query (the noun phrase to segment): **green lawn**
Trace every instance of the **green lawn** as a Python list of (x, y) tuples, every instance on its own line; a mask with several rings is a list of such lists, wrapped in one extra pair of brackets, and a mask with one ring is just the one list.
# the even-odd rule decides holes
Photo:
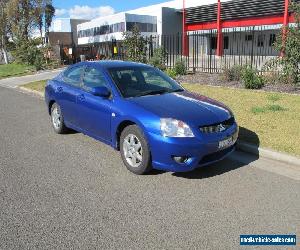
[(33, 82), (20, 86), (31, 90), (37, 91), (43, 93), (44, 93), (45, 88), (47, 80), (43, 80), (39, 81)]
[(238, 122), (241, 128), (240, 138), (245, 141), (254, 143), (258, 135), (261, 146), (284, 152), (291, 154), (300, 156), (300, 96), (296, 95), (277, 93), (271, 93), (260, 91), (219, 87), (215, 87), (195, 84), (184, 84), (185, 88), (191, 91), (205, 95), (220, 101), (224, 103), (232, 109), (236, 116)]
[[(276, 93), (271, 93), (260, 91), (227, 88), (193, 84), (184, 84), (185, 88), (191, 91), (205, 95), (220, 101), (224, 103), (232, 109), (240, 126), (240, 139), (246, 142), (255, 144), (259, 141), (261, 146), (295, 155), (300, 156), (300, 96), (296, 95)], [(22, 86), (30, 89), (43, 92), (45, 87), (46, 81), (39, 81)]]
[(35, 68), (32, 66), (30, 66), (22, 64), (18, 64), (12, 63), (13, 64), (1, 65), (0, 66), (0, 79), (16, 76), (21, 76), (29, 74), (35, 71)]

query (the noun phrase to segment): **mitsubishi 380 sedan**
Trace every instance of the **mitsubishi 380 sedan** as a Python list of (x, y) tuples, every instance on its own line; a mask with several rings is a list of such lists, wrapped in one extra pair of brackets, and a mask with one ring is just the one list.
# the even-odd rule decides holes
[(208, 165), (221, 160), (234, 151), (238, 135), (238, 127), (233, 114), (230, 109), (223, 104), (204, 96), (189, 92), (174, 80), (161, 71), (151, 66), (132, 62), (112, 61), (97, 61), (93, 62), (83, 62), (71, 66), (53, 79), (47, 82), (45, 93), (46, 104), (51, 118), (51, 122), (55, 132), (61, 134), (70, 129), (80, 132), (107, 144), (120, 151), (122, 159), (128, 170), (136, 174), (144, 174), (153, 169), (175, 172), (188, 172), (202, 166)]

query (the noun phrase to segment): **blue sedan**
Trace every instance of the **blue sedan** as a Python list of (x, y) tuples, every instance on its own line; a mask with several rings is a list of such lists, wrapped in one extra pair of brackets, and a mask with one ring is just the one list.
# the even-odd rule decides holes
[(71, 66), (59, 75), (48, 82), (45, 91), (45, 98), (54, 131), (59, 134), (65, 133), (70, 129), (76, 130), (107, 144), (120, 151), (122, 159), (128, 170), (136, 174), (143, 174), (149, 172), (152, 168), (162, 170), (176, 172), (186, 172), (221, 160), (234, 151), (238, 135), (238, 127), (232, 112), (223, 104), (204, 96), (189, 92), (172, 79), (159, 70), (151, 66), (132, 62), (112, 61), (103, 61), (99, 62), (83, 62)]

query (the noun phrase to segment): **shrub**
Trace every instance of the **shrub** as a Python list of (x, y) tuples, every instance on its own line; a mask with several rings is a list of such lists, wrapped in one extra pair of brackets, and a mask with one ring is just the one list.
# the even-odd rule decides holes
[(293, 84), (295, 85), (300, 82), (300, 66), (299, 68), (300, 60), (300, 3), (291, 3), (290, 10), (294, 12), (295, 20), (295, 25), (287, 26), (288, 27), (283, 27), (281, 32), (277, 35), (275, 44), (274, 45), (275, 49), (279, 52), (284, 52), (284, 56), (275, 58), (271, 60), (266, 64), (265, 68), (275, 70), (281, 70), (280, 81), (289, 84)]
[(258, 71), (248, 66), (243, 69), (241, 77), (242, 79), (242, 81), (246, 89), (259, 89), (263, 87), (264, 86), (264, 82), (262, 77), (258, 75)]
[(177, 73), (176, 73), (175, 69), (171, 68), (168, 68), (165, 72), (168, 76), (174, 79), (177, 77)]
[(176, 75), (186, 75), (187, 72), (186, 69), (185, 63), (181, 60), (177, 60), (175, 64), (174, 69), (176, 73)]
[(165, 70), (166, 68), (165, 63), (166, 65), (166, 58), (167, 54), (164, 48), (160, 47), (160, 48), (155, 49), (153, 53), (153, 57), (150, 59), (149, 63), (155, 67), (159, 68), (161, 70)]
[(269, 72), (265, 72), (262, 77), (263, 77), (264, 83), (272, 85), (280, 84), (281, 83), (280, 78), (281, 78), (281, 74), (279, 72), (275, 71), (271, 71)]
[(26, 41), (19, 41), (16, 46), (15, 50), (13, 52), (16, 62), (22, 63), (30, 65), (35, 66), (36, 70), (39, 70), (43, 68), (43, 63), (44, 65), (45, 61), (42, 48), (39, 48), (40, 43), (39, 39), (30, 39)]
[(227, 67), (223, 69), (223, 73), (222, 74), (223, 79), (227, 81), (239, 81), (241, 78), (242, 73), (243, 69), (243, 67), (239, 65), (234, 65), (234, 66), (227, 68)]

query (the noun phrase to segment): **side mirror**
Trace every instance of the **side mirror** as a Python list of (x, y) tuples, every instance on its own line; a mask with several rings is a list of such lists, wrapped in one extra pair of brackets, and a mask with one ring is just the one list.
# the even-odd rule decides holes
[(90, 93), (94, 95), (95, 96), (103, 97), (104, 98), (108, 98), (111, 94), (111, 93), (107, 87), (102, 86), (100, 87), (95, 87), (90, 89)]

